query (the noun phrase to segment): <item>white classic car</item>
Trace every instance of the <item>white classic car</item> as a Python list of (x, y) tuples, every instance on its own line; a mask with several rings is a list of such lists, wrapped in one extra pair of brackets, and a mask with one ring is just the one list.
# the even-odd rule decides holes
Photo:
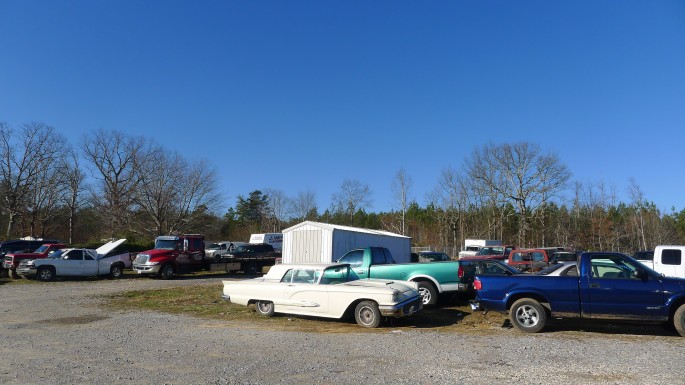
[(254, 304), (257, 313), (266, 316), (272, 316), (275, 312), (332, 318), (340, 318), (349, 312), (353, 312), (357, 323), (364, 327), (379, 327), (382, 317), (399, 317), (408, 316), (422, 309), (422, 300), (415, 282), (374, 279), (358, 279), (349, 264), (307, 264), (293, 265), (279, 264), (271, 267), (269, 271), (264, 277), (237, 281), (224, 281), (223, 298), (233, 303), (244, 305)]
[(112, 253), (116, 247), (123, 243), (127, 239), (121, 239), (109, 242), (96, 249), (70, 248), (57, 250), (44, 259), (28, 260), (22, 262), (17, 269), (17, 274), (25, 276), (36, 276), (39, 280), (49, 281), (59, 276), (97, 276), (108, 275), (112, 278), (120, 278), (124, 268), (131, 268), (131, 261), (129, 252)]

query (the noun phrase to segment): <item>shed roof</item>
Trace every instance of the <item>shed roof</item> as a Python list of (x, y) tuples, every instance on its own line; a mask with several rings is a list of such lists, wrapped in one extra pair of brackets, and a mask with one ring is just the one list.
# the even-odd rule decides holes
[(311, 221), (306, 221), (290, 227), (282, 231), (283, 233), (292, 231), (305, 226), (312, 226), (319, 227), (330, 230), (339, 230), (379, 235), (401, 238), (406, 238), (410, 239), (412, 237), (409, 237), (394, 233), (386, 231), (369, 229), (347, 226), (337, 225)]

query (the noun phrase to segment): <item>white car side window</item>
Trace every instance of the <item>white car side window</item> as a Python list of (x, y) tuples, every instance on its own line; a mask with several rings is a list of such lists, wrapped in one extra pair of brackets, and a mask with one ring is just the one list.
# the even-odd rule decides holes
[(281, 282), (288, 283), (292, 281), (293, 271), (294, 270), (288, 270), (285, 274), (281, 280)]

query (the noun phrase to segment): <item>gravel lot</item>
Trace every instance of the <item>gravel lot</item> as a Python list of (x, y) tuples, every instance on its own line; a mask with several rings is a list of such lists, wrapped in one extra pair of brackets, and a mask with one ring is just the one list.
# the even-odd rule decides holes
[(468, 333), (443, 333), (428, 329), (400, 331), (385, 327), (372, 332), (325, 334), (280, 331), (249, 325), (150, 312), (114, 312), (102, 306), (98, 295), (138, 289), (216, 282), (222, 278), (191, 279), (164, 281), (136, 277), (117, 281), (103, 280), (69, 281), (31, 284), (0, 283), (0, 317), (3, 342), (0, 352), (0, 383), (6, 384), (298, 384), (442, 384), (503, 382), (532, 384), (569, 383), (671, 384), (684, 382), (678, 365), (685, 363), (685, 339), (663, 331), (658, 327), (631, 334), (572, 331), (557, 328), (547, 333), (525, 335), (510, 329), (497, 328), (487, 335)]

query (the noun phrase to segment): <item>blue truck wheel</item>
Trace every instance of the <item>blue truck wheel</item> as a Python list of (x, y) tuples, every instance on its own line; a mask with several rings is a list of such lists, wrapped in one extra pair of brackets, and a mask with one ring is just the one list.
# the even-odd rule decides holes
[(538, 301), (530, 298), (523, 298), (518, 300), (511, 306), (510, 312), (510, 321), (518, 330), (528, 333), (536, 333), (543, 329), (545, 325), (547, 316), (545, 309)]

